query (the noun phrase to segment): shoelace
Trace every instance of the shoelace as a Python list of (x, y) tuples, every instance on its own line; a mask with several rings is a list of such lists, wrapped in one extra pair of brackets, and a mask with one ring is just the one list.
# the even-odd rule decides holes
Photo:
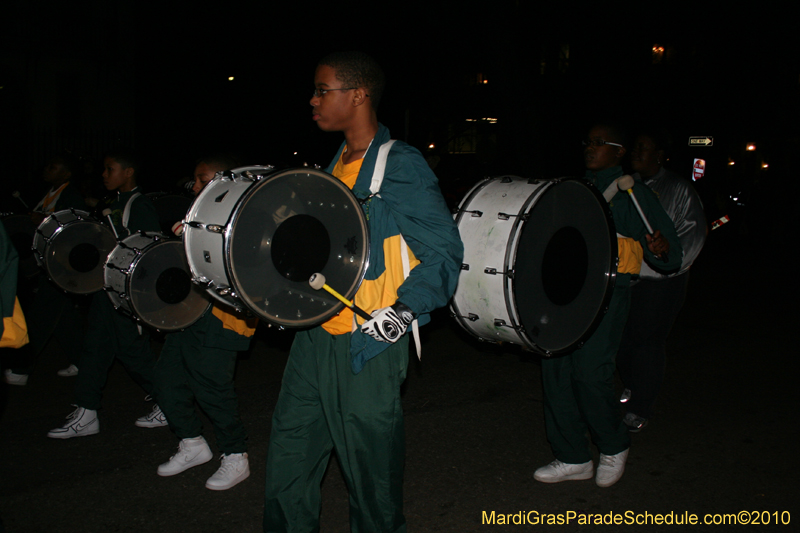
[(233, 456), (227, 456), (222, 454), (220, 458), (222, 463), (220, 468), (217, 473), (221, 475), (225, 475), (229, 474), (232, 470), (236, 470), (236, 465), (241, 462), (241, 458), (234, 459)]
[(600, 464), (603, 466), (607, 466), (611, 467), (615, 466), (616, 456), (601, 455), (600, 460)]

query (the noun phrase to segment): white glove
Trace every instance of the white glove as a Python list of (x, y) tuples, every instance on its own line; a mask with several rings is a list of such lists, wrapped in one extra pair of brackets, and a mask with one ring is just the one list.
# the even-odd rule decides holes
[(394, 305), (371, 312), (372, 319), (365, 322), (361, 327), (362, 332), (370, 336), (376, 340), (388, 343), (395, 343), (405, 332), (408, 326), (414, 319), (413, 312), (407, 306), (397, 301)]

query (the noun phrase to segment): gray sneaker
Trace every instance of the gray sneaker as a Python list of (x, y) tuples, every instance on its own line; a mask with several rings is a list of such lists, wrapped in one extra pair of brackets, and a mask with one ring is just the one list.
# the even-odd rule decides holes
[(643, 429), (648, 423), (648, 419), (639, 416), (633, 413), (629, 412), (624, 417), (623, 421), (628, 428), (628, 431), (632, 433), (637, 433)]
[(622, 476), (624, 472), (629, 449), (627, 449), (615, 455), (605, 455), (601, 453), (596, 475), (596, 484), (601, 487), (609, 487), (616, 483)]
[(72, 377), (78, 375), (79, 370), (77, 366), (71, 363), (69, 366), (56, 372), (59, 377)]
[(177, 453), (171, 457), (169, 461), (160, 465), (157, 470), (159, 476), (166, 477), (178, 474), (190, 468), (209, 462), (214, 457), (204, 438), (200, 435), (199, 437), (183, 439), (180, 441)]
[(142, 428), (149, 428), (166, 427), (168, 426), (168, 422), (165, 416), (159, 406), (155, 404), (152, 410), (149, 414), (139, 418), (136, 420), (135, 425)]
[(581, 464), (571, 464), (565, 463), (559, 460), (556, 460), (551, 463), (536, 470), (533, 477), (538, 481), (546, 483), (556, 483), (571, 480), (584, 480), (591, 479), (594, 474), (593, 462), (591, 461)]
[(78, 406), (71, 414), (67, 416), (67, 421), (62, 427), (51, 430), (47, 435), (49, 438), (64, 439), (75, 437), (93, 435), (99, 433), (99, 422), (96, 411), (83, 408)]
[(250, 475), (248, 453), (239, 453), (237, 454), (229, 454), (221, 456), (221, 465), (217, 471), (208, 479), (205, 486), (211, 490), (226, 490), (234, 486), (244, 480)]

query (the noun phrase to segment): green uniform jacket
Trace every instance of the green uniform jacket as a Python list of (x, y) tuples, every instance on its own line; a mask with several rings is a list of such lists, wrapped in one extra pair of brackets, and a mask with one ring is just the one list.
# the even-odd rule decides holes
[[(652, 190), (640, 182), (635, 182), (633, 191), (653, 230), (659, 230), (669, 242), (670, 248), (667, 262), (662, 261), (654, 256), (648, 249), (646, 240), (647, 230), (639, 215), (629, 194), (625, 191), (619, 191), (609, 203), (616, 229), (619, 234), (635, 239), (642, 245), (645, 259), (651, 264), (663, 271), (677, 271), (680, 267), (682, 259), (682, 248), (673, 223), (661, 205), (657, 197)], [(623, 172), (621, 166), (617, 166), (598, 172), (587, 171), (586, 179), (596, 186), (602, 192), (616, 179), (622, 176)], [(618, 274), (616, 284), (629, 286), (631, 274)]]
[[(14, 309), (17, 285), (18, 255), (9, 238), (9, 237), (0, 221), (0, 312), (3, 318), (12, 316)], [(0, 320), (0, 337), (4, 331), (4, 325)]]
[[(389, 151), (384, 178), (378, 195), (372, 197), (364, 205), (370, 231), (370, 259), (364, 280), (375, 280), (384, 272), (383, 241), (400, 233), (421, 264), (415, 267), (397, 292), (399, 300), (420, 316), (421, 326), (430, 320), (428, 313), (447, 304), (456, 287), (463, 257), (463, 247), (458, 230), (442, 196), (437, 179), (418, 150), (398, 140)], [(370, 185), (380, 146), (391, 139), (389, 130), (379, 123), (379, 129), (363, 160), (357, 179), (352, 191), (357, 198), (364, 199), (370, 196)], [(353, 371), (358, 373), (365, 362), (387, 348), (389, 344), (376, 341), (358, 329), (350, 340)], [(344, 142), (326, 171), (331, 173), (345, 146)]]
[[(131, 207), (127, 228), (122, 225), (124, 209), (129, 199), (138, 192), (142, 193), (138, 187), (128, 192), (118, 192), (102, 200), (96, 208), (99, 214), (107, 207), (112, 211), (111, 217), (120, 240), (138, 231), (153, 232), (159, 232), (161, 228), (155, 206), (148, 196), (142, 194), (133, 200)], [(102, 220), (108, 220), (100, 214), (98, 218)]]

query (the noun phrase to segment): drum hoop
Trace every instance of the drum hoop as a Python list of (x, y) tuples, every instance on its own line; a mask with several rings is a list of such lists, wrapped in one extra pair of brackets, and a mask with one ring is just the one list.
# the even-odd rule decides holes
[[(609, 256), (609, 260), (604, 297), (600, 304), (600, 310), (581, 336), (566, 348), (550, 351), (543, 348), (530, 339), (524, 330), (520, 330), (521, 336), (529, 345), (533, 349), (548, 356), (564, 355), (573, 352), (584, 344), (594, 333), (608, 310), (609, 304), (612, 298), (617, 276), (618, 252), (612, 252)], [(608, 231), (609, 239), (613, 246), (616, 242), (616, 231), (610, 207), (598, 189), (590, 182), (584, 178), (572, 177), (563, 177), (553, 180), (552, 186), (564, 182), (572, 181), (582, 183), (590, 193), (594, 195), (608, 223)], [(518, 316), (520, 312), (514, 305), (514, 313)], [(512, 280), (512, 287), (516, 292), (515, 280)], [(544, 190), (550, 190), (549, 186)]]
[[(366, 249), (365, 257), (353, 288), (341, 294), (347, 299), (352, 300), (360, 287), (368, 269), (371, 255), (370, 236), (369, 225), (364, 212), (363, 205), (348, 187), (337, 178), (318, 169), (307, 167), (296, 167), (277, 170), (255, 181), (260, 185), (253, 185), (246, 190), (237, 201), (226, 224), (223, 236), (223, 264), (227, 277), (230, 282), (237, 301), (254, 314), (267, 322), (272, 322), (262, 316), (260, 312), (256, 312), (248, 307), (240, 296), (243, 292), (237, 278), (230, 267), (231, 262), (232, 223), (239, 215), (246, 200), (250, 198), (262, 184), (275, 180), (284, 175), (298, 173), (314, 174), (320, 177), (329, 178), (338, 188), (351, 197), (354, 204), (358, 206), (366, 236), (364, 244)], [(337, 300), (331, 307), (331, 317), (340, 312), (346, 306)], [(290, 328), (301, 328), (308, 327), (308, 325), (295, 325), (275, 322), (278, 326)]]
[[(544, 193), (556, 184), (558, 180), (538, 180), (545, 183), (528, 197), (520, 208), (512, 227), (505, 247), (504, 272), (509, 272), (514, 266), (513, 261), (516, 257), (519, 240), (518, 234), (523, 224), (523, 215), (528, 215)], [(541, 350), (529, 337), (519, 319), (519, 312), (515, 300), (511, 301), (515, 288), (515, 281), (513, 277), (505, 276), (506, 289), (504, 295), (507, 310), (514, 310), (509, 315), (511, 327), (517, 331), (520, 337), (529, 347)]]

